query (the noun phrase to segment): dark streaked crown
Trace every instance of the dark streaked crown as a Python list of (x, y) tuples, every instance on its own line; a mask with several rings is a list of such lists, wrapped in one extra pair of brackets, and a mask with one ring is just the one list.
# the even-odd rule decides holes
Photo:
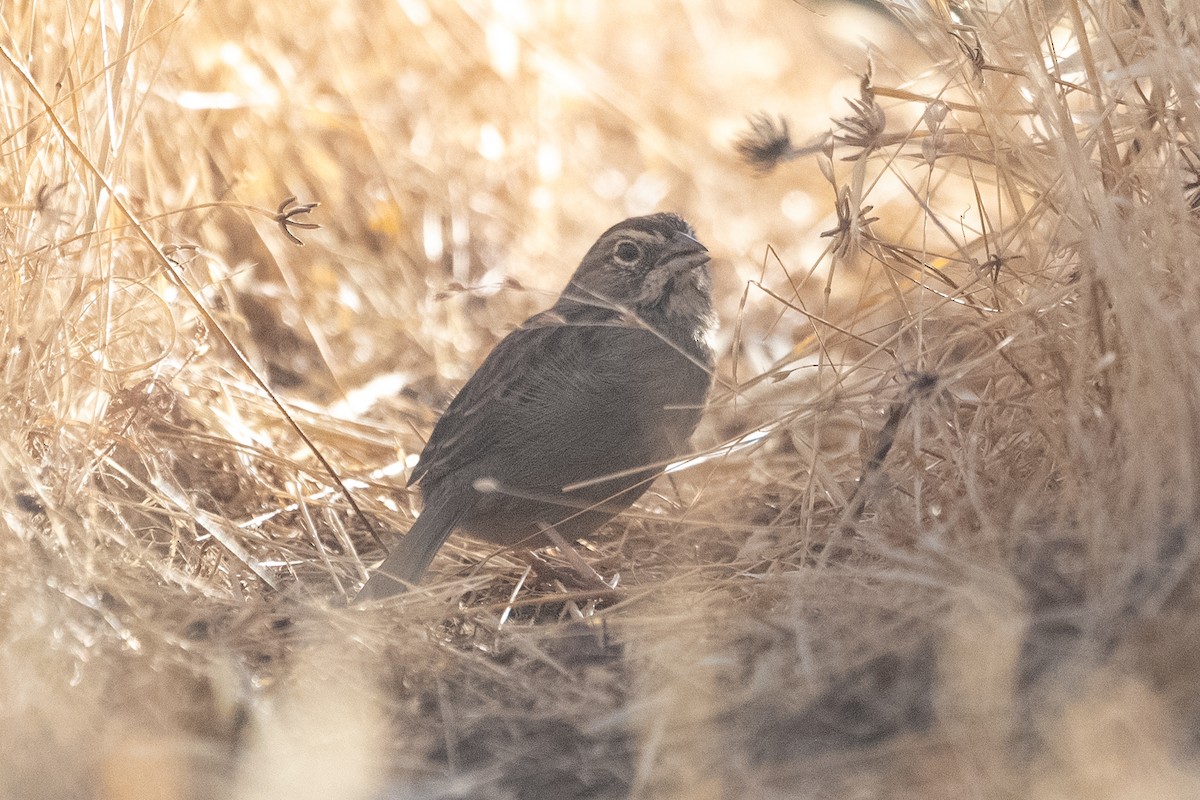
[(660, 235), (665, 239), (669, 239), (677, 232), (682, 232), (694, 238), (695, 233), (691, 225), (679, 215), (669, 212), (660, 212), (654, 214), (627, 219), (611, 227), (600, 236), (599, 241), (609, 240), (613, 236), (628, 232), (637, 232)]

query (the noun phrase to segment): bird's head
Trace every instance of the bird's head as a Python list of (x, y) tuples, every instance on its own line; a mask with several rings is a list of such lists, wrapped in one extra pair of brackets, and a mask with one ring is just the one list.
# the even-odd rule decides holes
[(708, 250), (696, 239), (693, 228), (679, 216), (668, 212), (627, 219), (608, 229), (587, 252), (554, 310), (569, 319), (574, 315), (589, 316), (587, 308), (615, 309), (631, 313), (650, 326), (690, 338), (707, 333), (714, 323)]

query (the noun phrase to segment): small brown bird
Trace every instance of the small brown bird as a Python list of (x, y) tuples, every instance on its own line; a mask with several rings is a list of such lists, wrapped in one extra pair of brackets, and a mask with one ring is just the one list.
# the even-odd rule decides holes
[(417, 582), (450, 533), (456, 530), (495, 544), (537, 546), (550, 543), (543, 532), (549, 526), (567, 540), (587, 535), (631, 505), (671, 461), (686, 453), (710, 385), (714, 358), (708, 339), (715, 323), (707, 252), (688, 223), (674, 214), (660, 213), (626, 220), (607, 230), (589, 250), (556, 303), (502, 339), (456, 396), (437, 423), (408, 482), (420, 486), (425, 505), (420, 517), (359, 593), (357, 601), (384, 599)]

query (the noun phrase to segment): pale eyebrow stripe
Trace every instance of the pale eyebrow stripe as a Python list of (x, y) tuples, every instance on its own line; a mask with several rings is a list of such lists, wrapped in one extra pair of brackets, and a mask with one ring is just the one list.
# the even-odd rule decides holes
[(665, 237), (655, 231), (648, 231), (637, 229), (628, 230), (615, 232), (608, 237), (608, 241), (618, 241), (622, 239), (630, 239), (637, 240), (648, 243), (653, 243), (665, 241)]

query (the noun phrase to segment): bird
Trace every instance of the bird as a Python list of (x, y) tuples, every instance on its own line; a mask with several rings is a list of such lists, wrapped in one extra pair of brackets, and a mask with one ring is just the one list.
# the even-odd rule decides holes
[(687, 453), (710, 389), (715, 359), (710, 341), (716, 326), (708, 251), (687, 221), (672, 212), (628, 218), (606, 230), (590, 248), (553, 306), (529, 318), (499, 342), (442, 413), (408, 480), (420, 488), (424, 506), (418, 518), (360, 590), (355, 603), (388, 599), (417, 584), (446, 539), (455, 531), (496, 545), (537, 547), (587, 536), (634, 503), (669, 464)]

